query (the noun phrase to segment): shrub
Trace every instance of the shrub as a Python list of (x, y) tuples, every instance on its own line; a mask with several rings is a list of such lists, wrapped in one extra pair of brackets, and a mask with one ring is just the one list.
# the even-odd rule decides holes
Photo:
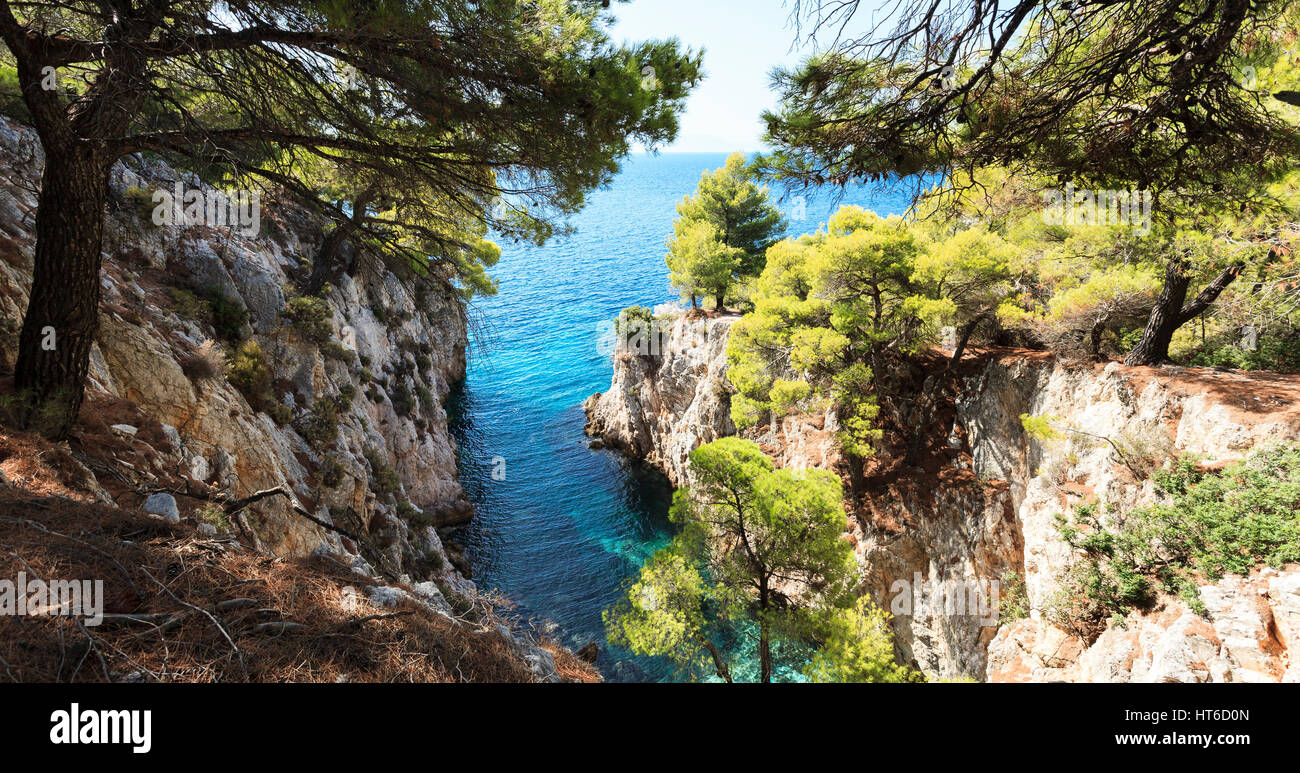
[(260, 410), (272, 401), (270, 390), (271, 380), (262, 350), (256, 340), (250, 339), (239, 345), (228, 357), (227, 372), (227, 379), (248, 401), (251, 406)]
[(193, 292), (184, 288), (168, 287), (167, 292), (173, 303), (173, 309), (180, 316), (189, 320), (206, 324), (212, 324), (212, 310), (208, 302), (200, 298)]
[(326, 488), (335, 488), (341, 484), (345, 471), (343, 467), (334, 459), (328, 459), (322, 467), (319, 474), (321, 482)]
[(183, 372), (190, 380), (195, 382), (210, 379), (222, 374), (225, 368), (225, 358), (219, 344), (211, 339), (206, 339), (192, 352), (182, 357), (180, 364)]
[(212, 502), (207, 502), (194, 513), (198, 519), (211, 525), (216, 528), (219, 533), (226, 533), (232, 531), (232, 524), (224, 509), (217, 504)]
[(350, 406), (350, 401), (336, 396), (324, 396), (316, 400), (307, 414), (299, 419), (294, 426), (312, 448), (318, 451), (329, 445), (337, 437), (339, 414)]
[(424, 412), (430, 412), (437, 405), (437, 401), (431, 390), (424, 386), (416, 384), (415, 388), (415, 392), (420, 404), (421, 408)]
[(1018, 573), (1009, 571), (1002, 575), (999, 590), (999, 624), (1006, 624), (1028, 617), (1030, 610), (1026, 585)]
[(398, 382), (389, 395), (390, 400), (396, 413), (400, 416), (406, 417), (410, 415), (414, 404), (414, 400), (411, 391), (407, 386), (405, 382)]
[(137, 186), (129, 186), (123, 193), (123, 197), (133, 212), (142, 220), (149, 224), (153, 224), (153, 213), (158, 205), (153, 200), (153, 191)]
[(330, 340), (320, 345), (320, 350), (325, 357), (347, 363), (351, 363), (354, 357), (354, 353), (337, 341)]
[(282, 427), (291, 423), (293, 419), (293, 412), (288, 406), (280, 402), (276, 401), (267, 407), (267, 412), (277, 425)]
[(322, 298), (301, 296), (289, 300), (285, 309), (281, 311), (281, 316), (288, 320), (293, 328), (307, 340), (319, 346), (331, 340), (333, 330), (331, 322), (332, 315), (327, 303)]
[(390, 496), (397, 493), (401, 488), (400, 478), (392, 468), (374, 447), (365, 449), (364, 455), (371, 469), (371, 488), (380, 498), (385, 500)]
[(402, 519), (414, 527), (421, 528), (432, 526), (434, 522), (432, 515), (416, 508), (408, 502), (402, 501), (397, 504), (397, 513)]
[(1049, 620), (1061, 627), (1091, 638), (1104, 628), (1106, 617), (1118, 618), (1153, 601), (1156, 587), (1181, 595), (1194, 611), (1205, 613), (1196, 588), (1201, 580), (1216, 581), (1227, 573), (1246, 574), (1261, 563), (1277, 568), (1300, 559), (1300, 446), (1286, 445), (1263, 450), (1218, 472), (1204, 471), (1193, 458), (1184, 457), (1154, 474), (1154, 481), (1170, 497), (1166, 503), (1113, 514), (1112, 523), (1102, 524), (1096, 504), (1077, 507), (1074, 519), (1058, 516), (1061, 535), (1080, 555), (1067, 570), (1049, 606)]

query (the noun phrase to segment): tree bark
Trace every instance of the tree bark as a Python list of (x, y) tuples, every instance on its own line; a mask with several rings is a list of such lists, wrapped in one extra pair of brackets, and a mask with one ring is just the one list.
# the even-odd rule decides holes
[(767, 618), (769, 601), (769, 592), (766, 579), (761, 583), (759, 605), (761, 616), (759, 622), (760, 637), (759, 644), (760, 666), (760, 681), (765, 684), (771, 683), (772, 667), (770, 644), (770, 636), (769, 623)]
[(46, 161), (35, 224), (36, 239), (32, 288), (21, 332), (15, 371), (15, 390), (19, 396), (19, 424), (57, 440), (67, 437), (82, 403), (91, 347), (97, 328), (100, 293), (100, 272), (104, 206), (107, 198), (109, 165), (96, 150), (74, 144), (64, 147), (46, 145)]
[(726, 683), (733, 683), (733, 678), (720, 651), (707, 637), (699, 636), (698, 638), (702, 646), (708, 650), (713, 660), (715, 671)]
[(312, 271), (303, 289), (304, 294), (312, 296), (319, 294), (329, 279), (340, 249), (346, 240), (359, 230), (364, 220), (367, 208), (378, 192), (377, 187), (371, 186), (361, 193), (353, 203), (351, 215), (347, 220), (340, 223), (326, 235), (313, 261)]
[(1149, 316), (1142, 338), (1125, 359), (1125, 364), (1132, 366), (1164, 364), (1169, 361), (1168, 351), (1173, 335), (1177, 329), (1207, 309), (1221, 293), (1242, 271), (1244, 264), (1235, 264), (1225, 269), (1190, 303), (1183, 306), (1190, 280), (1186, 273), (1187, 263), (1180, 259), (1168, 261), (1166, 267), (1164, 285)]

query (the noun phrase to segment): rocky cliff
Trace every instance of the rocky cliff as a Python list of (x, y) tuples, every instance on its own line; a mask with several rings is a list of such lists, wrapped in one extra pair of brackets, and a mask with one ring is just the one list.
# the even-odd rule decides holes
[(686, 483), (686, 458), (696, 446), (736, 432), (729, 414), (729, 396), (733, 390), (726, 378), (726, 345), (728, 333), (737, 316), (690, 316), (680, 313), (667, 324), (666, 334), (653, 336), (654, 350), (637, 353), (637, 347), (622, 345), (614, 349), (614, 375), (609, 391), (591, 396), (583, 405), (587, 416), (586, 431), (608, 445), (659, 467), (676, 487)]
[[(102, 276), (103, 294), (86, 403), (67, 449), (79, 472), (70, 488), (51, 481), (45, 491), (137, 511), (142, 507), (165, 518), (236, 531), (258, 550), (287, 558), (323, 553), (377, 586), (416, 596), (449, 615), (453, 604), (472, 604), (477, 592), (459, 550), (443, 541), (438, 529), (467, 520), (473, 511), (458, 481), (456, 450), (442, 402), (466, 370), (466, 318), (463, 304), (452, 290), (414, 291), (373, 255), (348, 253), (348, 267), (317, 300), (296, 293), (324, 236), (321, 222), (290, 202), (262, 199), (260, 234), (249, 235), (236, 226), (154, 225), (152, 190), (172, 190), (175, 183), (212, 193), (202, 182), (158, 162), (133, 157), (113, 171)], [(31, 280), (34, 215), (43, 156), (30, 131), (0, 119), (0, 361), (11, 370)], [(214, 495), (236, 498), (279, 487), (291, 495), (262, 498), (228, 525), (205, 509)], [(0, 461), (0, 470), (16, 483), (39, 489), (35, 481), (23, 478), (17, 455)]]
[[(969, 355), (958, 370), (936, 422), (948, 433), (936, 436), (932, 453), (915, 468), (877, 460), (849, 524), (862, 572), (862, 590), (892, 611), (899, 654), (934, 675), (988, 680), (1199, 681), (1296, 680), (1290, 654), (1297, 641), (1300, 567), (1229, 579), (1199, 589), (1207, 613), (1196, 616), (1181, 599), (1161, 598), (1154, 609), (1113, 624), (1091, 645), (1046, 623), (1041, 612), (1072, 552), (1056, 529), (1056, 517), (1078, 504), (1100, 499), (1122, 508), (1155, 501), (1158, 495), (1150, 481), (1140, 482), (1116, 445), (1153, 464), (1178, 452), (1196, 453), (1210, 466), (1239, 458), (1266, 442), (1300, 439), (1300, 378), (1175, 368), (1155, 369), (1063, 360), (1039, 352), (992, 352)], [(725, 334), (734, 318), (677, 323), (661, 359), (618, 357), (611, 390), (587, 401), (588, 431), (661, 467), (678, 484), (686, 480), (686, 457), (693, 448), (733, 429), (727, 416), (731, 388), (725, 378)], [(782, 466), (844, 470), (835, 447), (833, 416), (795, 416), (746, 433)], [(1028, 618), (999, 622), (995, 592), (1010, 575), (1023, 582)], [(1060, 433), (1055, 439), (1034, 439), (1022, 427), (1021, 414), (1049, 417)]]

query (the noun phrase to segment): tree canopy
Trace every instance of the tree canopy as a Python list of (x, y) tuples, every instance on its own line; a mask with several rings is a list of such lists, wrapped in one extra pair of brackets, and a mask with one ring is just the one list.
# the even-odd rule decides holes
[[(430, 280), (490, 290), (480, 269), (497, 255), (482, 244), (489, 228), (507, 238), (543, 240), (583, 205), (586, 192), (608, 182), (633, 142), (653, 147), (674, 137), (683, 99), (700, 76), (699, 57), (672, 41), (617, 46), (607, 38), (607, 1), (429, 0), (422, 2), (119, 0), (112, 2), (6, 2), (0, 2), (0, 29), (26, 109), (49, 158), (39, 204), (33, 291), (19, 346), (18, 387), (34, 408), (53, 402), (64, 416), (52, 433), (64, 434), (79, 408), (98, 302), (98, 269), (107, 174), (113, 162), (131, 152), (155, 153), (202, 172), (276, 187), (347, 227), (346, 236), (371, 244)], [(39, 347), (42, 329), (55, 328), (60, 345), (53, 352)], [(43, 88), (49, 72), (56, 72), (59, 88)]]
[(847, 606), (853, 567), (852, 548), (842, 535), (846, 527), (838, 477), (827, 471), (779, 469), (751, 442), (730, 436), (699, 447), (690, 456), (691, 485), (675, 492), (670, 515), (683, 531), (646, 564), (621, 601), (604, 614), (611, 641), (641, 654), (668, 656), (685, 667), (698, 670), (704, 657), (720, 679), (733, 681), (733, 671), (724, 652), (725, 640), (752, 626), (756, 633), (761, 682), (771, 681), (773, 674), (772, 644), (777, 637), (792, 640), (813, 635), (827, 615)]
[(786, 229), (781, 212), (770, 201), (767, 189), (754, 183), (744, 154), (732, 153), (720, 169), (704, 172), (694, 194), (686, 197), (677, 206), (678, 215), (666, 260), (672, 273), (670, 281), (683, 295), (691, 297), (693, 306), (697, 296), (713, 294), (718, 308), (722, 307), (729, 288), (742, 278), (758, 276), (764, 266), (766, 251)]

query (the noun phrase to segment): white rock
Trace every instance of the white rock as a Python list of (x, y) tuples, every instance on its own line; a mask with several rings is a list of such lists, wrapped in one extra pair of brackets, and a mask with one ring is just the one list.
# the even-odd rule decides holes
[(163, 493), (156, 493), (149, 496), (142, 505), (142, 510), (147, 513), (160, 516), (171, 522), (179, 522), (180, 516), (175, 498), (171, 494)]

